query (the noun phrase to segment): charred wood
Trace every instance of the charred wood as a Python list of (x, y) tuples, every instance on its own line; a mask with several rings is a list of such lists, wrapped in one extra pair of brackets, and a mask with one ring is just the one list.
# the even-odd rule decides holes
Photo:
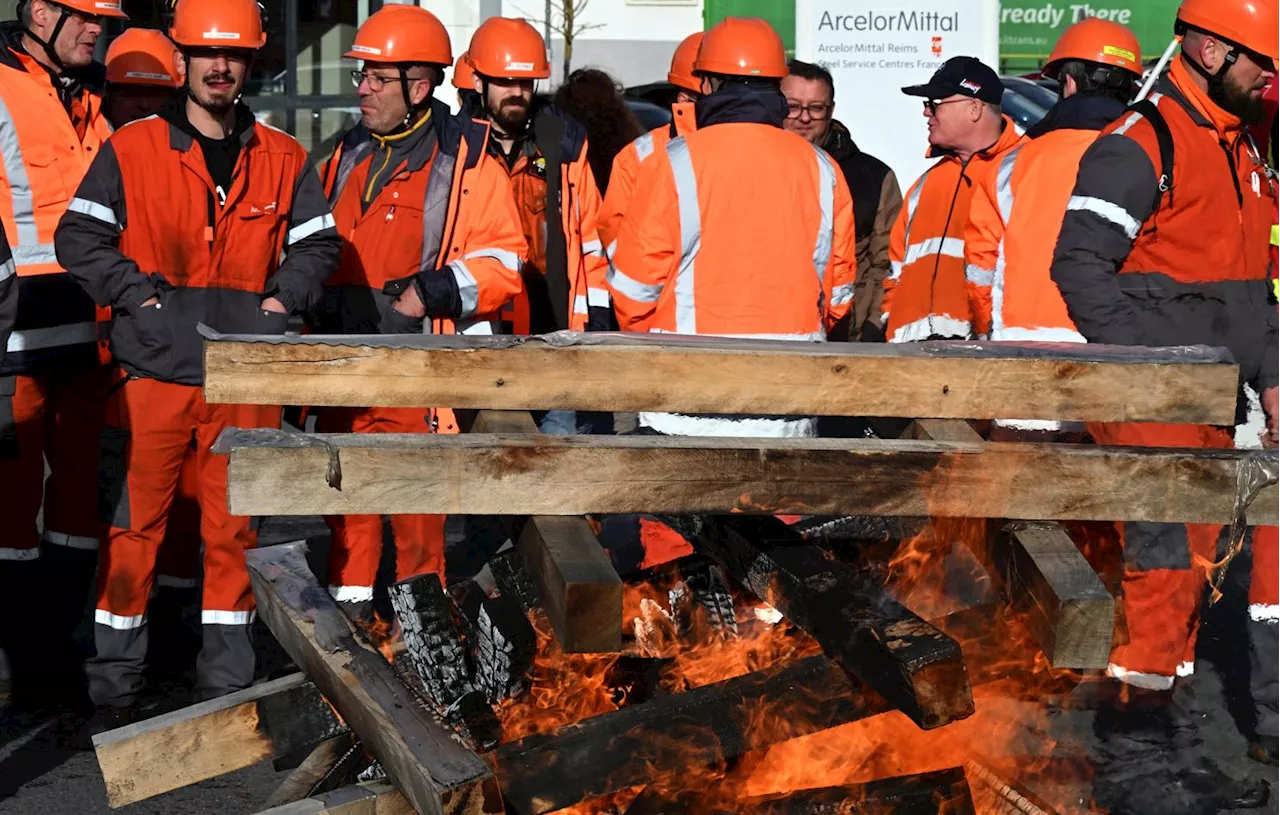
[(450, 591), (462, 619), (472, 670), (472, 685), (492, 704), (523, 692), (535, 654), (536, 635), (527, 615), (516, 598), (503, 594), (489, 598), (476, 583), (467, 581)]

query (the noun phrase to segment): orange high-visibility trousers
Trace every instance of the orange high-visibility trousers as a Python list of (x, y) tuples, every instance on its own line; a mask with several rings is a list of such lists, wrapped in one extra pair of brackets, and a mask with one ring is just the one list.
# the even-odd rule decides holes
[[(39, 557), (40, 542), (86, 551), (96, 551), (107, 529), (93, 510), (98, 490), (98, 440), (104, 419), (110, 369), (96, 366), (73, 371), (17, 377), (12, 401), (17, 438), (17, 458), (0, 458), (0, 517), (4, 517), (6, 530), (0, 537), (0, 560), (33, 560)], [(44, 504), (43, 535), (37, 530), (37, 519)], [(45, 459), (49, 463), (49, 478), (45, 478)]]
[[(1217, 548), (1223, 529), (1222, 525), (1121, 522), (1116, 524), (1123, 550), (1124, 562), (1121, 597), (1129, 641), (1113, 647), (1107, 674), (1130, 685), (1155, 690), (1171, 689), (1176, 677), (1190, 675), (1194, 669), (1196, 637), (1200, 620), (1199, 611), (1208, 578), (1207, 567), (1216, 560)], [(1088, 429), (1096, 442), (1105, 445), (1222, 449), (1234, 446), (1231, 431), (1211, 426), (1132, 423), (1089, 424)]]
[(279, 406), (207, 405), (199, 387), (131, 377), (117, 384), (110, 398), (101, 444), (102, 493), (99, 504), (111, 527), (101, 552), (95, 620), (96, 655), (87, 665), (90, 695), (97, 705), (132, 705), (143, 683), (147, 645), (146, 608), (156, 574), (157, 553), (164, 540), (183, 465), (193, 444), (200, 514), (200, 538), (204, 541), (202, 611), (204, 643), (197, 666), (197, 692), (206, 698), (249, 685), (253, 677), (253, 652), (247, 636), (254, 608), (244, 553), (257, 542), (250, 518), (230, 515), (227, 505), (227, 458), (209, 451), (218, 434), (227, 427), (279, 427)]
[[(378, 515), (325, 516), (332, 533), (329, 581), (331, 595), (339, 602), (371, 602), (383, 546), (382, 516)], [(445, 515), (393, 515), (391, 521), (396, 552), (396, 579), (401, 580), (421, 574), (434, 573), (445, 581)], [(329, 408), (321, 410), (317, 418), (317, 431), (327, 433), (432, 433), (429, 408), (375, 408)]]
[(1254, 701), (1256, 718), (1255, 731), (1259, 736), (1274, 738), (1280, 735), (1280, 678), (1277, 673), (1280, 666), (1280, 527), (1258, 527), (1253, 530), (1252, 567), (1248, 596), (1249, 628), (1251, 648), (1251, 694)]
[(199, 504), (200, 479), (194, 439), (181, 464), (178, 484), (167, 522), (164, 541), (157, 554), (156, 583), (159, 588), (197, 589), (202, 569), (200, 556), (201, 548), (201, 516)]

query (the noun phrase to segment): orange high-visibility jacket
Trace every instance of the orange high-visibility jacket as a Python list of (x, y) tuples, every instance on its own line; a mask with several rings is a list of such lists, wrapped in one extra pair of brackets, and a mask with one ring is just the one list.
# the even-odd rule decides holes
[(422, 333), (423, 321), (401, 316), (391, 307), (398, 293), (383, 292), (387, 283), (422, 274), (422, 288), (453, 306), (447, 317), (430, 313), (436, 333), (495, 333), (500, 311), (521, 291), (520, 265), (527, 249), (505, 173), (499, 162), (486, 154), (487, 126), (473, 119), (451, 116), (444, 103), (434, 102), (430, 116), (414, 131), (394, 139), (380, 140), (360, 126), (347, 134), (322, 169), (322, 180), (344, 247), (338, 270), (326, 282), (325, 293), (315, 321), (321, 333)]
[[(842, 174), (825, 151), (778, 127), (754, 123), (723, 123), (672, 140), (640, 167), (634, 198), (623, 219), (609, 278), (621, 330), (810, 341), (820, 341), (852, 308), (856, 267), (856, 240), (851, 196)], [(725, 435), (812, 435), (805, 420), (738, 420), (641, 413), (640, 423), (663, 433)]]
[(1059, 102), (1042, 122), (1028, 133), (1028, 139), (1000, 157), (994, 173), (988, 173), (976, 183), (964, 237), (965, 267), (974, 319), (974, 334), (996, 340), (1059, 342), (1086, 342), (1068, 315), (1067, 307), (1049, 273), (1053, 252), (1083, 154), (1106, 126), (1126, 112), (1125, 104), (1107, 96), (1077, 95)]
[(884, 284), (883, 321), (889, 342), (923, 341), (932, 337), (967, 338), (972, 334), (972, 315), (964, 265), (964, 236), (974, 184), (988, 172), (1000, 157), (1022, 141), (1022, 130), (1008, 117), (1004, 117), (1004, 129), (995, 144), (966, 161), (931, 149), (930, 156), (943, 156), (911, 186), (890, 238), (891, 271)]
[(633, 141), (614, 158), (608, 186), (604, 199), (598, 225), (600, 236), (606, 248), (606, 256), (611, 256), (623, 215), (634, 193), (639, 165), (653, 153), (663, 151), (672, 138), (688, 135), (696, 129), (693, 103), (677, 103), (672, 105), (672, 123), (652, 130)]
[(21, 304), (0, 373), (35, 373), (97, 362), (97, 311), (93, 302), (57, 261), (53, 235), (81, 180), (112, 130), (102, 113), (102, 97), (84, 87), (70, 103), (71, 113), (62, 103), (48, 71), (18, 47), (19, 31), (14, 23), (0, 31), (0, 222), (9, 240), (17, 272)]

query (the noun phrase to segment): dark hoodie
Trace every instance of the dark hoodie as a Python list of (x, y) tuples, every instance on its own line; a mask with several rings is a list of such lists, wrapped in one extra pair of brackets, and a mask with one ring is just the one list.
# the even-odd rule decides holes
[(236, 163), (244, 144), (251, 133), (256, 119), (248, 106), (238, 100), (235, 104), (235, 120), (231, 131), (225, 138), (215, 139), (205, 136), (190, 122), (186, 109), (188, 93), (184, 90), (175, 93), (157, 114), (179, 130), (193, 138), (200, 147), (210, 176), (217, 187), (223, 191), (223, 200), (230, 189)]
[(1079, 93), (1061, 100), (1051, 108), (1043, 119), (1027, 131), (1027, 136), (1032, 139), (1056, 130), (1070, 129), (1100, 131), (1124, 114), (1127, 108), (1125, 103), (1109, 96), (1092, 93)]
[(695, 119), (700, 129), (726, 123), (745, 123), (766, 124), (781, 128), (787, 114), (787, 103), (776, 83), (754, 82), (745, 83), (727, 82), (716, 92), (700, 97), (695, 104)]

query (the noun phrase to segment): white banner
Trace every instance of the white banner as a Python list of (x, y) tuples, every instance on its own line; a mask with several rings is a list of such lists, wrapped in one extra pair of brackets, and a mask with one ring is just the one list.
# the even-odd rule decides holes
[(924, 0), (914, 3), (898, 0), (796, 0), (796, 58), (824, 66), (833, 74), (835, 85), (836, 117), (848, 127), (860, 149), (886, 162), (895, 171), (904, 192), (929, 165), (926, 121), (922, 114), (922, 99), (901, 94), (901, 87), (925, 83), (946, 59), (955, 56), (975, 56), (994, 69), (998, 64), (999, 32), (999, 0)]

